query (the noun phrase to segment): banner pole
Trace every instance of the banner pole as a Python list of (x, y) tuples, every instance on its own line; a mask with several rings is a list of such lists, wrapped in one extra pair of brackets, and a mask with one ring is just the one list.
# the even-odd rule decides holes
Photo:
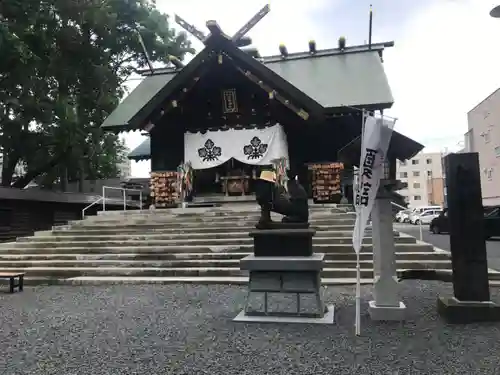
[[(361, 313), (360, 298), (361, 290), (360, 292), (361, 284), (360, 259), (360, 253), (362, 246), (362, 234), (361, 225), (358, 225), (358, 237), (361, 242), (360, 250), (356, 252), (356, 301), (355, 306), (356, 310), (355, 323), (355, 335), (360, 337), (361, 331), (361, 326), (360, 320)], [(363, 145), (363, 139), (365, 131), (365, 127), (366, 113), (363, 109), (362, 116), (361, 141), (361, 145)], [(362, 174), (362, 166), (360, 163), (358, 170), (358, 176), (357, 187), (356, 191), (359, 192)], [(360, 215), (359, 211), (356, 215)], [(363, 150), (361, 150), (362, 155)]]

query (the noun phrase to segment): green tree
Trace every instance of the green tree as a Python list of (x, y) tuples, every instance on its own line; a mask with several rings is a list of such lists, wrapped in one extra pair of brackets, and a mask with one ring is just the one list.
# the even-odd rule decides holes
[[(0, 61), (0, 148), (4, 155), (4, 165), (2, 169), (2, 184), (22, 188), (35, 178), (47, 185), (66, 180), (81, 180), (85, 178), (106, 178), (116, 176), (116, 161), (123, 157), (123, 146), (115, 135), (103, 133), (99, 127), (106, 117), (117, 105), (124, 93), (123, 83), (136, 69), (145, 67), (147, 63), (136, 30), (140, 31), (152, 61), (168, 63), (170, 54), (182, 59), (187, 52), (193, 52), (184, 33), (177, 34), (169, 27), (168, 18), (157, 10), (154, 4), (143, 0), (44, 0), (3, 0), (0, 5), (0, 55), (9, 57)], [(20, 161), (27, 165), (27, 173), (15, 181), (11, 178), (15, 167)]]

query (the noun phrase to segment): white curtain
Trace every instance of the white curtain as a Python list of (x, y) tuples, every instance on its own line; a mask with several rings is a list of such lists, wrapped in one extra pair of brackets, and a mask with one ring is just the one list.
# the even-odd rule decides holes
[(231, 129), (224, 131), (208, 131), (204, 134), (200, 133), (185, 133), (184, 140), (184, 160), (191, 162), (193, 169), (205, 169), (215, 167), (224, 163), (233, 158), (243, 163), (254, 165), (271, 165), (273, 160), (283, 157), (288, 158), (288, 147), (285, 133), (281, 125), (276, 125), (262, 129)]

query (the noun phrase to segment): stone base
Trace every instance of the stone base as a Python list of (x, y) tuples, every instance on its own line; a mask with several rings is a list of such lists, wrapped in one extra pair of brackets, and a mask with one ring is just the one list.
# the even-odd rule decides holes
[[(261, 257), (250, 255), (240, 260), (240, 269), (249, 271), (248, 294), (245, 309), (245, 316), (251, 316), (289, 318), (323, 318), (327, 311), (321, 297), (321, 271), (323, 267), (324, 254), (315, 254), (308, 257)], [(311, 304), (303, 305), (302, 297), (311, 299)], [(290, 297), (288, 303), (278, 301), (282, 298)], [(259, 297), (263, 297), (262, 304)]]
[(246, 315), (243, 309), (233, 320), (234, 322), (253, 323), (271, 323), (306, 324), (334, 324), (334, 305), (326, 305), (327, 311), (323, 317), (318, 318), (286, 316), (287, 317), (269, 316), (260, 316)]
[(260, 257), (272, 256), (276, 257), (297, 256), (302, 256), (307, 257), (312, 255), (313, 253), (312, 239), (316, 231), (313, 229), (269, 229), (265, 230), (259, 230), (251, 231), (249, 235), (254, 239), (254, 255)]
[(372, 320), (379, 321), (402, 321), (405, 319), (406, 311), (406, 305), (402, 302), (399, 303), (399, 306), (377, 306), (375, 301), (369, 301), (369, 314)]
[(439, 297), (437, 303), (437, 308), (439, 315), (449, 323), (456, 324), (465, 324), (477, 322), (495, 322), (500, 321), (500, 306), (491, 301), (480, 302), (472, 301), (460, 301), (453, 297)]

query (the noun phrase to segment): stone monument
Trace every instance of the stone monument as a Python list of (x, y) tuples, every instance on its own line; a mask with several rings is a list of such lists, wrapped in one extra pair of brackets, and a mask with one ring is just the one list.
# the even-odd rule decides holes
[(401, 188), (401, 181), (396, 181), (384, 179), (380, 181), (380, 186), (376, 197), (372, 214), (372, 227), (374, 270), (374, 279), (373, 300), (369, 302), (369, 314), (372, 319), (378, 321), (399, 321), (405, 318), (406, 307), (399, 297), (399, 287), (397, 278), (396, 255), (394, 240), (394, 235), (391, 199), (392, 197), (391, 192)]
[[(326, 324), (333, 323), (334, 313), (333, 306), (324, 306), (321, 295), (321, 273), (324, 263), (324, 254), (313, 252), (312, 239), (315, 233), (314, 229), (309, 228), (309, 218), (308, 197), (306, 191), (296, 178), (289, 172), (289, 178), (286, 189), (276, 185), (276, 175), (274, 171), (262, 171), (256, 189), (256, 198), (261, 210), (261, 215), (256, 227), (250, 234), (254, 241), (254, 253), (240, 260), (240, 268), (249, 272), (248, 294), (245, 308), (234, 320), (242, 322), (254, 322), (321, 323)], [(271, 305), (276, 305), (273, 297), (294, 296), (294, 310), (285, 308), (273, 309)], [(272, 221), (270, 212), (275, 212), (283, 215), (281, 222)], [(312, 297), (312, 303), (306, 305), (301, 301), (306, 297)], [(259, 302), (259, 296), (264, 298), (260, 309), (253, 306)]]
[(439, 297), (437, 306), (438, 312), (448, 323), (468, 323), (482, 321), (500, 321), (500, 306), (494, 303), (490, 299), (486, 248), (484, 230), (484, 211), (482, 201), (478, 153), (448, 154), (444, 159), (446, 174), (448, 215), (449, 217), (450, 245), (452, 257), (452, 278), (454, 293), (454, 297)]

